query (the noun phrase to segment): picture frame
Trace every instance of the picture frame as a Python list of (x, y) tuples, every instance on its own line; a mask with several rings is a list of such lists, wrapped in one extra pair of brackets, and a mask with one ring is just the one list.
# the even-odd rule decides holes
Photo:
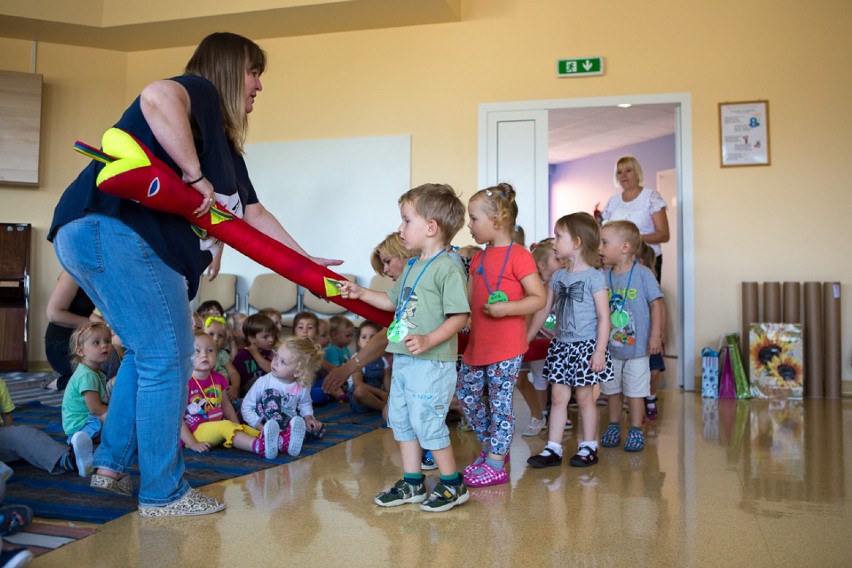
[(719, 103), (719, 130), (721, 167), (771, 166), (769, 131), (769, 103), (764, 99), (754, 101), (730, 102)]

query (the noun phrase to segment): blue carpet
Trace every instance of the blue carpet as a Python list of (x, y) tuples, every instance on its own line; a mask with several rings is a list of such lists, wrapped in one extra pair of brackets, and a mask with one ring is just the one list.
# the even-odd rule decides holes
[[(6, 503), (28, 505), (37, 517), (103, 523), (137, 509), (136, 497), (122, 497), (89, 488), (88, 481), (73, 474), (51, 475), (22, 461), (10, 463), (15, 473), (7, 483)], [(248, 474), (308, 456), (376, 429), (383, 420), (378, 413), (356, 414), (346, 405), (333, 403), (315, 409), (316, 417), (327, 425), (327, 435), (321, 440), (306, 442), (299, 457), (295, 458), (286, 455), (273, 460), (266, 460), (249, 452), (219, 447), (201, 455), (185, 448), (186, 480), (194, 487)], [(63, 444), (66, 438), (61, 427), (61, 411), (59, 407), (45, 406), (37, 401), (17, 407), (14, 413), (15, 424), (32, 426), (43, 430)], [(138, 489), (138, 471), (133, 470), (134, 484)]]

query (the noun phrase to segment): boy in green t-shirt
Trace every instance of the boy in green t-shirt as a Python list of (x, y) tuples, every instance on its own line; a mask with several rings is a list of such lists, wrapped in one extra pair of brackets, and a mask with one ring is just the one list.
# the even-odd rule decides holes
[[(394, 321), (388, 328), (389, 352), (394, 353), (393, 376), (388, 402), (388, 420), (401, 449), (404, 475), (392, 488), (378, 494), (374, 503), (386, 507), (419, 502), (421, 510), (435, 512), (446, 511), (468, 500), (469, 495), (457, 468), (445, 420), (456, 386), (457, 334), (467, 322), (469, 311), (466, 289), (466, 276), (460, 264), (448, 254), (450, 242), (464, 224), (465, 208), (450, 185), (424, 184), (407, 192), (399, 198), (402, 221), (398, 232), (408, 251), (420, 251), (420, 255), (410, 260), (402, 276), (387, 293), (367, 289), (350, 282), (344, 283), (340, 290), (344, 298), (361, 299), (372, 305), (395, 313)], [(421, 472), (421, 449), (431, 450), (440, 474), (440, 481), (427, 497), (425, 477)]]

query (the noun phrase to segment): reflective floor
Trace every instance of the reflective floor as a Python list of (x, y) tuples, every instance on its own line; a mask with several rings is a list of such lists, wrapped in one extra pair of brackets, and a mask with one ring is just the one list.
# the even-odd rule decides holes
[[(536, 470), (526, 467), (526, 458), (543, 448), (545, 437), (513, 439), (509, 485), (472, 490), (469, 503), (445, 513), (422, 513), (414, 504), (385, 510), (372, 504), (373, 496), (400, 477), (401, 461), (390, 430), (380, 430), (290, 464), (203, 488), (205, 492), (226, 500), (226, 512), (206, 517), (171, 520), (143, 519), (134, 513), (100, 527), (97, 534), (37, 558), (32, 566), (347, 566), (527, 566), (852, 566), (852, 475), (852, 401), (707, 401), (692, 393), (661, 392), (660, 419), (646, 424), (646, 448), (632, 455), (619, 448), (601, 450), (599, 464), (587, 469), (564, 467)], [(453, 441), (460, 468), (471, 461), (479, 449), (473, 434), (453, 432)], [(519, 432), (526, 427), (530, 414), (517, 396)], [(576, 447), (575, 433), (564, 434), (569, 456)]]

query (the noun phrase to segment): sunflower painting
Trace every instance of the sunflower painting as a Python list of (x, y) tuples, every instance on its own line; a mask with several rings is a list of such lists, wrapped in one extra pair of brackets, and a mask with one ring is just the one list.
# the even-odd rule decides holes
[(750, 325), (749, 360), (753, 396), (762, 398), (781, 399), (800, 399), (803, 395), (803, 353), (801, 325), (782, 323), (754, 323)]

